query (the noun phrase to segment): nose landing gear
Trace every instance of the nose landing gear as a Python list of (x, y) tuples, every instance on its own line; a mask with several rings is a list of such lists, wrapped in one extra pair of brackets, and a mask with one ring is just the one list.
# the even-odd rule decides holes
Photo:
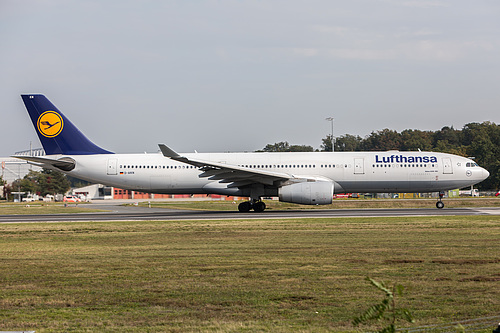
[(442, 198), (443, 198), (445, 193), (443, 192), (445, 191), (440, 191), (439, 193), (439, 197), (437, 203), (436, 201), (436, 206), (439, 210), (440, 209), (444, 208), (445, 204), (442, 202)]

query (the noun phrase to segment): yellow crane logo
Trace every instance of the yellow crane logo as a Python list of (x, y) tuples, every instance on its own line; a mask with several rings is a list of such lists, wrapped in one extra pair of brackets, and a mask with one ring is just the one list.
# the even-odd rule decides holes
[(64, 126), (62, 117), (58, 113), (54, 111), (46, 111), (40, 115), (37, 122), (37, 126), (38, 130), (42, 135), (46, 137), (51, 138), (55, 137), (60, 134)]

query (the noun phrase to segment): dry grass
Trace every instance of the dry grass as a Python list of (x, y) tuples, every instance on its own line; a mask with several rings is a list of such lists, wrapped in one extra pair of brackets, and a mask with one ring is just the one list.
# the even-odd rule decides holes
[(363, 218), (213, 221), (9, 224), (0, 225), (0, 330), (35, 330), (39, 332), (119, 332), (319, 332), (368, 330), (375, 327), (353, 328), (350, 323), (352, 318), (377, 301), (379, 294), (364, 280), (365, 276), (404, 285), (407, 289), (401, 305), (412, 310), (419, 326), (496, 315), (500, 307), (499, 264), (500, 217), (496, 216), (461, 217)]

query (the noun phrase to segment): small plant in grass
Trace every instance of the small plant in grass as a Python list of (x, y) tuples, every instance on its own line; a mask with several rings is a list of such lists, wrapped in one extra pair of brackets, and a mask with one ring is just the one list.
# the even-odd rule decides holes
[(360, 324), (365, 324), (373, 320), (382, 321), (388, 325), (376, 332), (383, 333), (391, 333), (396, 332), (396, 320), (401, 319), (413, 323), (414, 321), (412, 316), (408, 309), (396, 307), (395, 295), (401, 296), (404, 289), (402, 285), (395, 285), (391, 288), (386, 286), (384, 283), (378, 282), (368, 277), (366, 279), (375, 287), (385, 294), (385, 298), (380, 303), (372, 305), (361, 315), (353, 319), (352, 323), (356, 326)]

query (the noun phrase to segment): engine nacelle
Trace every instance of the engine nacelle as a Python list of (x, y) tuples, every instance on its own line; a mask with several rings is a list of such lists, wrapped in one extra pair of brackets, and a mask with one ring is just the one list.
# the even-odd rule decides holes
[(282, 186), (278, 189), (279, 201), (299, 204), (316, 205), (324, 205), (331, 204), (333, 200), (334, 188), (334, 183), (330, 181), (318, 180), (311, 181), (311, 180), (305, 181)]

